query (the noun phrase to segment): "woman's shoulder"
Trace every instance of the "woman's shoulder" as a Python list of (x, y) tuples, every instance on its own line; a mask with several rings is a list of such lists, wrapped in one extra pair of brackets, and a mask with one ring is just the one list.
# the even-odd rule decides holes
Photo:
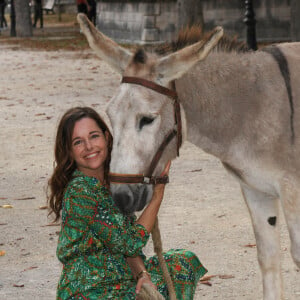
[(109, 197), (109, 193), (105, 187), (101, 186), (100, 182), (95, 178), (84, 175), (82, 172), (76, 170), (73, 174), (73, 176), (66, 188), (64, 196), (64, 200), (67, 201), (71, 199), (72, 201), (76, 201), (76, 199), (84, 198), (86, 203), (91, 201), (96, 204), (98, 202), (104, 197)]
[(86, 198), (94, 198), (95, 191), (94, 190), (95, 183), (93, 179), (75, 171), (72, 178), (68, 184), (65, 190), (64, 197), (65, 200), (70, 199), (83, 197)]
[(87, 191), (92, 189), (98, 185), (99, 185), (99, 181), (96, 178), (87, 176), (85, 175), (81, 172), (77, 170), (73, 172), (72, 179), (71, 179), (67, 186), (67, 190), (77, 189), (84, 190), (82, 191), (87, 190)]

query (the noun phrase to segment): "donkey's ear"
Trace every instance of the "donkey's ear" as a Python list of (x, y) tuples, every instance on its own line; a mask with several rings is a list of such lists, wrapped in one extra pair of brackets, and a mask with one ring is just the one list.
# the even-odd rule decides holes
[(223, 35), (223, 29), (220, 27), (216, 27), (210, 36), (206, 40), (202, 40), (192, 45), (186, 47), (176, 52), (161, 58), (158, 62), (156, 69), (159, 79), (161, 82), (166, 84), (171, 81), (175, 79), (179, 78), (198, 62), (206, 58), (206, 57), (218, 42)]
[(85, 35), (91, 48), (95, 51), (98, 56), (110, 65), (113, 69), (122, 74), (129, 63), (131, 56), (132, 58), (132, 53), (126, 49), (120, 46), (115, 42), (97, 30), (91, 22), (90, 22), (85, 14), (81, 13), (77, 15), (77, 19), (80, 25), (82, 31)]

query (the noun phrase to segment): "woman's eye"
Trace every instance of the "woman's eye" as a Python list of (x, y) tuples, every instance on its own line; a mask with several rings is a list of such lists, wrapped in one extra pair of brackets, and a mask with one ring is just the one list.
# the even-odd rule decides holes
[(100, 137), (100, 134), (94, 134), (90, 137), (93, 139)]
[(154, 118), (152, 117), (145, 116), (141, 118), (139, 124), (139, 129), (141, 130), (144, 126), (149, 125), (154, 121)]
[(77, 146), (81, 144), (83, 142), (81, 140), (77, 140), (72, 144), (75, 146)]

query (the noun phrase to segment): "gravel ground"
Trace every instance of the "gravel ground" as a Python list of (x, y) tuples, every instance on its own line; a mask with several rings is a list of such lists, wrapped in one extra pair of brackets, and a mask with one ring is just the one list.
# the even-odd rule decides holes
[[(94, 107), (99, 113), (103, 112), (120, 79), (108, 66), (94, 56), (92, 52), (87, 50), (71, 52), (63, 51), (30, 51), (0, 43), (0, 112), (2, 151), (0, 162), (0, 219), (0, 251), (4, 251), (0, 257), (0, 299), (35, 299), (47, 300), (55, 299), (56, 285), (60, 274), (61, 266), (55, 255), (59, 226), (49, 226), (51, 219), (47, 218), (46, 201), (46, 190), (47, 182), (52, 170), (54, 137), (58, 121), (65, 110), (76, 105), (86, 105)], [(181, 156), (173, 163), (170, 174), (171, 182), (168, 186), (160, 215), (160, 220), (164, 249), (175, 248), (186, 248), (195, 252), (209, 271), (208, 275), (218, 275), (209, 279), (210, 285), (198, 284), (195, 299), (262, 299), (261, 277), (256, 257), (256, 248), (249, 215), (241, 195), (238, 183), (226, 173), (217, 159), (206, 154), (189, 143), (185, 143), (181, 151)], [(300, 274), (290, 256), (287, 230), (281, 216), (282, 260), (286, 299), (300, 299)], [(152, 255), (153, 251), (151, 241), (145, 251), (147, 255)], [(9, 204), (12, 208), (3, 208)]]

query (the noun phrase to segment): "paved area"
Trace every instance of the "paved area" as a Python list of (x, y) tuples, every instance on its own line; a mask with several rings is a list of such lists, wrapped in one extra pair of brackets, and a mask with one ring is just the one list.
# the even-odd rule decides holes
[[(47, 182), (52, 170), (54, 138), (58, 121), (65, 110), (74, 105), (86, 105), (94, 107), (98, 112), (103, 113), (106, 105), (113, 94), (120, 79), (106, 64), (96, 58), (90, 50), (70, 52), (66, 51), (31, 51), (5, 44), (0, 39), (0, 120), (1, 124), (0, 137), (2, 149), (0, 159), (0, 252), (5, 255), (0, 256), (0, 299), (12, 300), (27, 299), (53, 300), (61, 266), (55, 255), (59, 226), (49, 226), (51, 219), (47, 217), (46, 202), (46, 192)], [(206, 154), (189, 143), (185, 143), (181, 152), (181, 157), (172, 164), (170, 176), (171, 182), (168, 186), (160, 215), (160, 219), (164, 248), (186, 248), (195, 251), (209, 271), (209, 275), (217, 275), (209, 280), (211, 285), (199, 284), (196, 293), (195, 299), (244, 299), (248, 300), (262, 299), (261, 277), (256, 258), (256, 249), (250, 219), (237, 183), (225, 171), (218, 160)], [(286, 299), (300, 299), (300, 272), (292, 262), (289, 250), (288, 236), (285, 225), (281, 216), (282, 260)], [(144, 251), (149, 255), (153, 254), (151, 242)]]

